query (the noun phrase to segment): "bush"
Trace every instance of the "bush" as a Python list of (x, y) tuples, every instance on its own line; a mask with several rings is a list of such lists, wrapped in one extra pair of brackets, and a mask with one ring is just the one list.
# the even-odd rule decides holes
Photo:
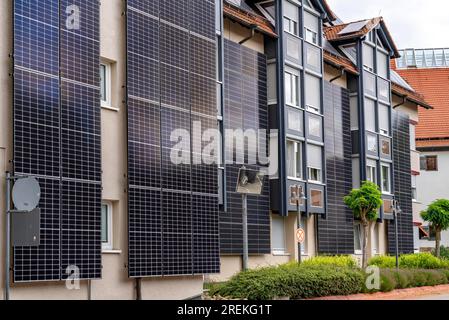
[[(399, 261), (400, 268), (409, 269), (440, 269), (449, 268), (449, 261), (444, 260), (440, 259), (429, 253), (421, 253), (419, 254), (412, 254), (404, 255), (400, 256)], [(395, 257), (389, 256), (381, 256), (372, 258), (369, 262), (369, 265), (374, 265), (380, 268), (390, 269), (396, 267), (396, 262)]]
[(449, 284), (449, 272), (446, 270), (413, 269), (400, 269), (399, 271), (391, 269), (381, 269), (381, 287), (380, 291), (384, 292), (388, 292), (397, 289), (401, 289), (417, 287), (429, 286), (433, 286), (445, 284)]
[[(449, 260), (449, 247), (441, 246), (440, 249), (440, 254), (441, 258), (445, 260)], [(435, 248), (434, 250), (433, 248), (432, 252), (435, 256)]]
[(332, 266), (343, 267), (356, 268), (358, 265), (357, 261), (351, 256), (319, 256), (304, 261), (302, 264), (304, 266), (309, 266), (307, 267), (316, 266)]
[(364, 274), (358, 269), (343, 267), (337, 267), (328, 265), (314, 266), (309, 266), (289, 264), (275, 268), (266, 268), (244, 272), (233, 277), (228, 283), (212, 286), (210, 293), (212, 296), (217, 295), (224, 297), (236, 299), (263, 300), (268, 300), (277, 297), (289, 297), (293, 299), (300, 299), (333, 295), (344, 295), (355, 294), (361, 292), (364, 282)]

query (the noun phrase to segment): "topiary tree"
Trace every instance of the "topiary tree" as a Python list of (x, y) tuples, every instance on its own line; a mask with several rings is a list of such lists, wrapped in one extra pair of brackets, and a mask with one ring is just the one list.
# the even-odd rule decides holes
[(363, 269), (367, 267), (368, 258), (367, 251), (367, 246), (370, 233), (370, 227), (372, 222), (378, 220), (378, 211), (382, 204), (383, 203), (381, 194), (378, 185), (368, 181), (363, 183), (361, 188), (352, 190), (350, 194), (343, 199), (345, 203), (353, 212), (356, 219), (360, 219), (363, 227), (364, 233), (362, 251), (362, 263)]
[(423, 220), (429, 222), (430, 226), (435, 230), (436, 234), (436, 242), (435, 253), (438, 258), (441, 256), (440, 246), (441, 240), (441, 232), (449, 229), (449, 200), (444, 199), (440, 199), (432, 203), (426, 210), (421, 212), (421, 217), (422, 215)]

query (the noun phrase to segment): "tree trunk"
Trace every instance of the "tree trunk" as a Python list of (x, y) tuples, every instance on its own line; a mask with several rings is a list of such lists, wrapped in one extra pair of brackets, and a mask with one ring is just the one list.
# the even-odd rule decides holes
[(362, 254), (362, 268), (365, 269), (367, 268), (368, 260), (368, 250), (367, 252), (368, 241), (370, 233), (370, 223), (366, 219), (362, 219), (362, 223), (364, 231), (363, 243)]
[(440, 250), (441, 234), (441, 230), (437, 229), (436, 230), (436, 246), (435, 251), (436, 257), (440, 258)]

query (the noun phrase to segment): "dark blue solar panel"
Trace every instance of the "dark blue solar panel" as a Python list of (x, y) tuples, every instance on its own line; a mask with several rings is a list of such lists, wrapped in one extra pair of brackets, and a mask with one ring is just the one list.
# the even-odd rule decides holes
[[(158, 1), (129, 0), (127, 9), (127, 46), (128, 68), (127, 84), (128, 96), (128, 164), (129, 191), (129, 274), (132, 278), (160, 275), (179, 275), (213, 273), (219, 272), (218, 204), (217, 165), (194, 164), (190, 162), (201, 157), (201, 150), (195, 154), (189, 136), (175, 148), (179, 138), (171, 136), (174, 130), (179, 129), (190, 134), (195, 123), (200, 120), (203, 130), (217, 128), (216, 85), (215, 3), (207, 0), (160, 1), (160, 7)], [(170, 160), (184, 154), (188, 160), (178, 165)], [(200, 148), (205, 145), (200, 136), (192, 136), (193, 141), (199, 139)], [(203, 16), (192, 19), (197, 13)]]
[[(99, 70), (99, 2), (92, 0), (52, 1), (14, 0), (14, 170), (16, 175), (37, 175), (43, 190), (40, 206), (42, 210), (42, 244), (37, 248), (14, 248), (14, 282), (61, 280), (66, 277), (66, 266), (73, 265), (79, 268), (82, 279), (93, 279), (101, 277), (101, 144)], [(67, 16), (79, 12), (79, 28), (73, 28), (66, 22)]]

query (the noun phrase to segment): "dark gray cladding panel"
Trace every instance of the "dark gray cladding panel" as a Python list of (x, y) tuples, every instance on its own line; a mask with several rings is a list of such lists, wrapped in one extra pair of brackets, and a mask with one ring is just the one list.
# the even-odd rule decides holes
[[(175, 144), (171, 140), (172, 131), (179, 129), (189, 132), (196, 142), (202, 137), (193, 136), (194, 124), (201, 123), (201, 132), (217, 128), (216, 75), (215, 2), (210, 0), (151, 0), (127, 0), (127, 91), (128, 130), (129, 260), (129, 277), (143, 277), (216, 273), (220, 271), (218, 209), (218, 165), (189, 163), (173, 164), (170, 157)], [(185, 147), (190, 159), (198, 159), (202, 154), (192, 152), (194, 143)]]
[(326, 147), (327, 187), (328, 202), (327, 219), (318, 218), (318, 247), (319, 253), (328, 254), (354, 254), (353, 214), (344, 204), (343, 199), (352, 189), (351, 131), (350, 126), (350, 115), (349, 92), (345, 89), (325, 81), (324, 90), (325, 142)]
[[(225, 129), (268, 129), (268, 119), (266, 71), (266, 56), (231, 41), (225, 40), (225, 115), (224, 119)], [(242, 164), (226, 165), (227, 186), (226, 191), (229, 211), (220, 213), (220, 232), (221, 254), (242, 254), (243, 250), (242, 233), (242, 196), (236, 193), (238, 171)], [(270, 237), (270, 199), (269, 182), (267, 177), (261, 196), (248, 196), (249, 250), (250, 254), (267, 254), (271, 252)], [(246, 166), (252, 169), (258, 169), (263, 166), (258, 164)], [(248, 157), (247, 151), (245, 153), (246, 162)], [(235, 150), (232, 151), (235, 158)]]
[[(100, 52), (100, 2), (95, 0), (50, 0), (46, 1), (14, 0), (14, 174), (19, 175), (37, 175), (42, 188), (42, 198), (39, 206), (41, 210), (41, 245), (37, 247), (14, 247), (14, 282), (63, 280), (66, 276), (66, 269), (69, 265), (78, 267), (82, 279), (96, 279), (101, 277), (101, 127), (100, 115), (101, 110), (99, 80)], [(73, 17), (68, 20), (67, 8)]]
[[(398, 229), (399, 249), (400, 253), (413, 253), (414, 249), (413, 226), (413, 217), (411, 181), (411, 163), (410, 140), (410, 120), (408, 115), (397, 111), (393, 111), (392, 123), (393, 125), (393, 147), (394, 175), (394, 192), (397, 199), (402, 210), (402, 213), (398, 215)], [(395, 232), (394, 223), (393, 221), (388, 224), (388, 249), (390, 254), (395, 254)]]

